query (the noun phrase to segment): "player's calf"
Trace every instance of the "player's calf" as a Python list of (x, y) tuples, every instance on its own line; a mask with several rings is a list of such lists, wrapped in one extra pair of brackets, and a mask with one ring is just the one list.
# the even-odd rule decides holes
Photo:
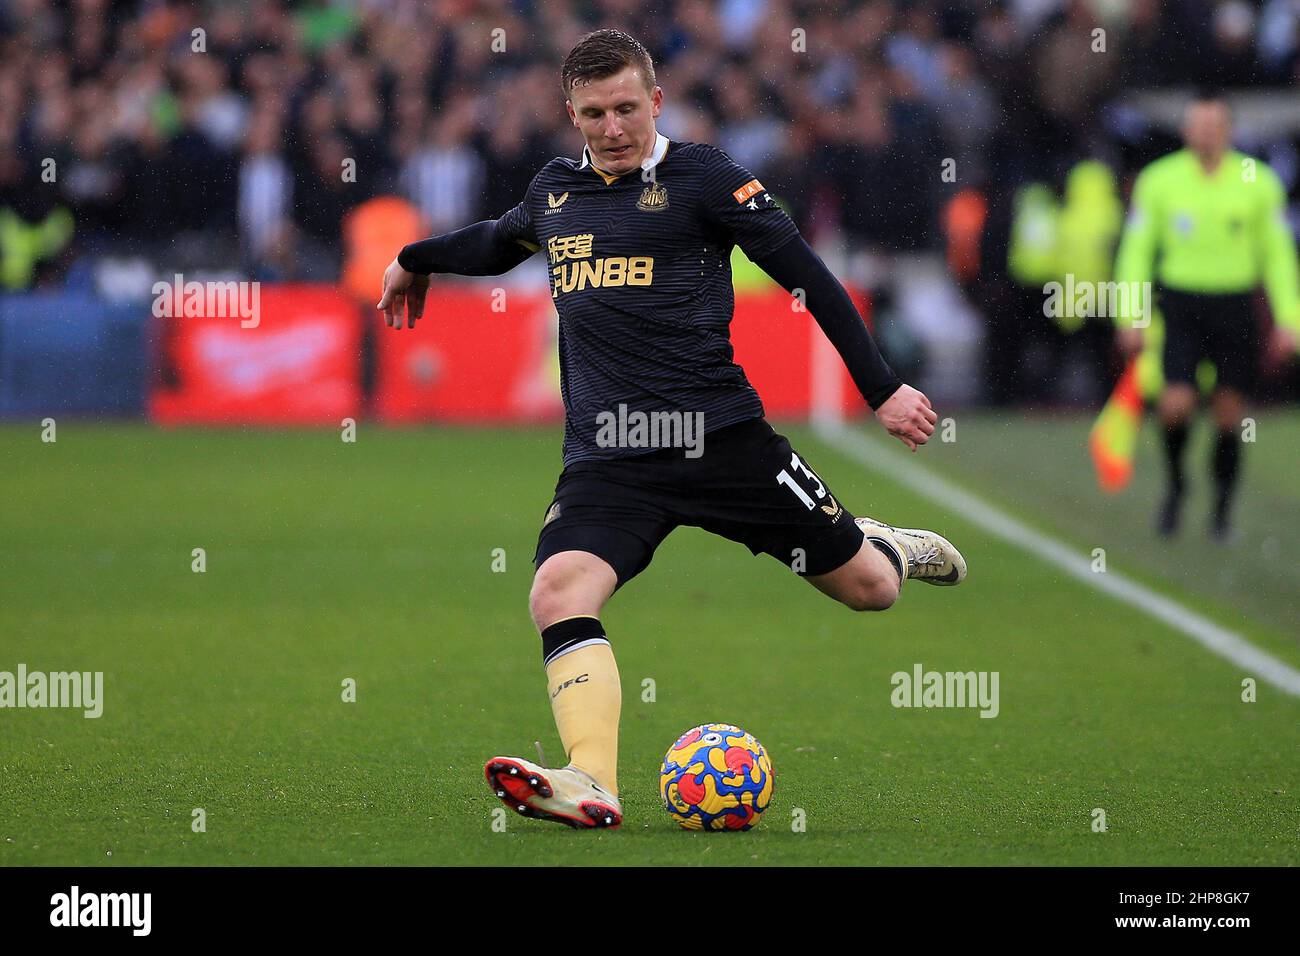
[(886, 557), (868, 541), (864, 541), (860, 550), (850, 561), (826, 574), (807, 577), (810, 582), (824, 593), (855, 611), (886, 611), (898, 598), (901, 582), (898, 572)]

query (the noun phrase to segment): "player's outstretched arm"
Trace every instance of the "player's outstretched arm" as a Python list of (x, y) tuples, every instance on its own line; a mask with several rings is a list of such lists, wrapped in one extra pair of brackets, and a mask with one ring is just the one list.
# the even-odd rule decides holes
[(517, 234), (516, 211), (510, 213), (498, 220), (485, 220), (452, 232), (409, 244), (402, 249), (384, 272), (382, 293), (377, 308), (384, 313), (386, 324), (397, 329), (403, 328), (403, 315), (409, 329), (422, 316), (429, 283), (428, 276), (434, 272), (469, 276), (500, 275), (520, 264), (536, 252), (538, 247)]
[(885, 361), (846, 290), (801, 236), (797, 235), (776, 250), (754, 261), (791, 294), (802, 289), (805, 304), (842, 358), (856, 385), (884, 428), (914, 451), (933, 434), (937, 417), (927, 397), (919, 391), (903, 383)]

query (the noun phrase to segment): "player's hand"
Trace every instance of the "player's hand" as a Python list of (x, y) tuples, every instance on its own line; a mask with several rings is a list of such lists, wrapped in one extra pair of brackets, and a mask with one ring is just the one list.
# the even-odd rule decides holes
[(406, 317), (406, 327), (413, 328), (416, 320), (422, 317), (429, 283), (428, 277), (411, 273), (402, 268), (395, 257), (385, 271), (383, 278), (383, 290), (377, 308), (383, 312), (388, 326), (399, 330), (403, 328), (403, 317)]
[(1125, 359), (1131, 359), (1137, 357), (1144, 347), (1144, 337), (1142, 328), (1124, 327), (1117, 331), (1117, 340), (1120, 351)]
[(1297, 347), (1297, 339), (1295, 333), (1283, 326), (1275, 325), (1270, 336), (1268, 347), (1268, 357), (1270, 365), (1280, 366), (1285, 364), (1296, 355)]
[(926, 443), (935, 430), (938, 415), (933, 409), (928, 398), (921, 392), (905, 384), (875, 411), (876, 417), (890, 434), (898, 438), (914, 452), (919, 445)]

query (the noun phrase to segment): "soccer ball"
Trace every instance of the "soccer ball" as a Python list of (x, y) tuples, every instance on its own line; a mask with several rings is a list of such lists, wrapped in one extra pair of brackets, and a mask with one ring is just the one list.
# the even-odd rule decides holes
[(770, 757), (757, 739), (734, 725), (714, 723), (698, 726), (686, 732), (668, 749), (660, 773), (660, 793), (667, 811), (683, 829), (713, 831), (750, 829), (770, 803), (774, 784), (774, 773)]

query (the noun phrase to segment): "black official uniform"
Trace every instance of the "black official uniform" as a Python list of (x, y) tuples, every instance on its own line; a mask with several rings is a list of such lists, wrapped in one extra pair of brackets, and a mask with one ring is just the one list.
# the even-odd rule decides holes
[[(901, 384), (877, 352), (844, 291), (801, 239), (794, 224), (755, 177), (714, 146), (669, 141), (661, 135), (642, 171), (612, 177), (594, 167), (585, 148), (582, 161), (556, 157), (535, 176), (522, 202), (499, 219), (404, 248), (398, 262), (411, 271), (499, 274), (538, 251), (546, 255), (552, 295), (558, 312), (562, 396), (566, 412), (562, 472), (544, 517), (534, 562), (568, 549), (595, 553), (615, 568), (620, 587), (648, 565), (659, 543), (678, 525), (697, 526), (771, 555), (802, 574), (825, 574), (853, 558), (864, 539), (852, 516), (789, 443), (765, 422), (762, 402), (734, 359), (728, 331), (735, 307), (729, 257), (736, 244), (787, 288), (805, 287), (808, 308), (827, 331), (867, 400), (876, 408)], [(601, 425), (613, 415), (702, 414), (703, 453), (691, 458), (682, 447), (631, 447), (602, 438)]]

